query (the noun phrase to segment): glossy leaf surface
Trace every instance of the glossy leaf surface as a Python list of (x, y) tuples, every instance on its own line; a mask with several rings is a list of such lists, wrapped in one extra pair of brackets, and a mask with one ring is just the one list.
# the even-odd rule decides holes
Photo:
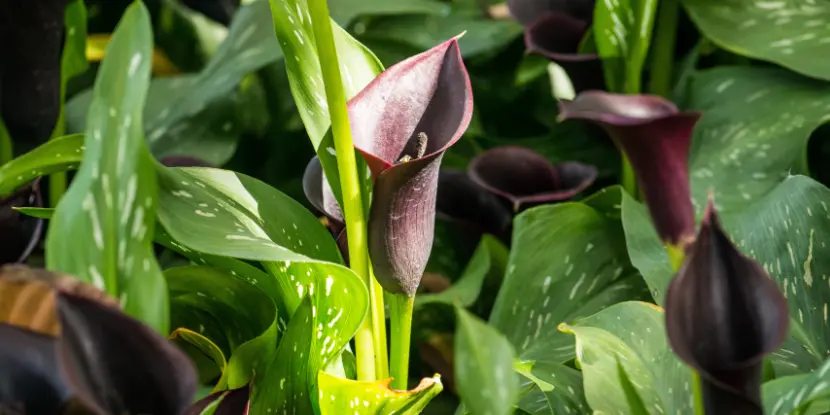
[(380, 415), (419, 415), (431, 400), (442, 391), (443, 387), (439, 376), (424, 379), (415, 389), (408, 391), (401, 391), (390, 389), (389, 384), (390, 380), (385, 380), (370, 382), (360, 382), (337, 377), (321, 371), (319, 375), (320, 401), (320, 414), (325, 415), (333, 415), (345, 413)]

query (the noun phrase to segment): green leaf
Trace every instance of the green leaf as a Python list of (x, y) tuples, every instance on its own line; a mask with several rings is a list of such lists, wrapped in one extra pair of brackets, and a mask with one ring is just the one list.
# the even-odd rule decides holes
[(276, 413), (288, 412), (306, 414), (319, 413), (317, 374), (337, 357), (356, 332), (368, 311), (368, 292), (361, 278), (341, 266), (328, 264), (314, 274), (299, 307), (292, 317), (274, 358), (253, 380), (250, 413), (265, 414), (269, 409)]
[(4, 196), (13, 192), (18, 188), (30, 182), (38, 177), (53, 173), (75, 169), (80, 163), (83, 157), (84, 143), (84, 134), (73, 134), (52, 139), (29, 152), (20, 156), (9, 162), (0, 166), (0, 196)]
[(668, 254), (657, 233), (650, 219), (648, 210), (645, 205), (636, 201), (625, 191), (622, 202), (622, 221), (625, 232), (625, 240), (632, 264), (637, 268), (648, 286), (654, 300), (658, 305), (662, 305), (666, 291), (671, 280), (675, 273), (669, 259)]
[[(830, 203), (830, 190), (811, 179), (801, 176), (791, 176), (778, 185), (770, 192), (741, 211), (723, 215), (723, 223), (734, 242), (741, 251), (759, 262), (776, 281), (788, 300), (790, 315), (790, 337), (781, 348), (770, 357), (778, 376), (804, 372), (817, 368), (830, 350), (830, 335), (825, 310), (830, 298), (830, 290), (824, 289), (830, 281), (830, 261), (824, 253), (830, 242), (825, 235), (830, 235), (830, 212), (827, 207)], [(661, 300), (673, 274), (668, 271), (668, 257), (657, 250), (662, 248), (654, 233), (645, 217), (645, 208), (635, 202), (624, 200), (623, 205), (627, 241), (633, 262), (638, 265), (655, 298)]]
[(504, 274), (508, 250), (498, 239), (490, 235), (484, 235), (470, 261), (459, 279), (448, 289), (438, 294), (424, 294), (416, 296), (416, 307), (432, 303), (456, 304), (465, 307), (471, 306), (478, 298), (485, 281), (490, 277), (498, 278)]
[(119, 23), (109, 44), (95, 83), (93, 101), (89, 111), (84, 156), (79, 172), (55, 211), (47, 238), (46, 261), (48, 268), (65, 272), (92, 284), (121, 299), (121, 305), (126, 313), (146, 323), (161, 333), (167, 333), (169, 308), (165, 283), (153, 254), (152, 247), (157, 186), (152, 159), (145, 144), (141, 128), (142, 111), (150, 76), (150, 62), (152, 58), (152, 30), (147, 9), (140, 2), (130, 5)]
[(830, 51), (830, 34), (827, 30), (826, 22), (830, 15), (830, 7), (827, 3), (808, 0), (783, 1), (779, 0), (760, 1), (738, 0), (711, 1), (707, 0), (683, 0), (685, 7), (693, 21), (705, 36), (723, 48), (735, 53), (754, 58), (770, 61), (805, 75), (826, 80), (830, 79), (830, 63), (814, 57), (826, 55)]
[[(228, 160), (235, 150), (239, 131), (233, 112), (238, 95), (234, 91), (245, 76), (281, 58), (280, 49), (276, 48), (267, 3), (258, 1), (241, 7), (234, 16), (228, 35), (211, 59), (198, 74), (166, 79), (157, 79), (152, 82), (144, 114), (144, 128), (151, 151), (158, 157), (170, 155), (190, 155), (218, 165)], [(80, 94), (69, 103), (68, 121), (72, 131), (84, 130), (86, 109), (90, 99), (88, 95)]]
[[(590, 315), (612, 304), (629, 299), (642, 297), (645, 293), (641, 280), (632, 270), (624, 246), (615, 243), (623, 238), (617, 208), (621, 195), (619, 186), (602, 191), (585, 202), (540, 206), (524, 212), (516, 218), (513, 239), (506, 276), (491, 317), (491, 323), (513, 343), (519, 360), (534, 361), (536, 365), (561, 365), (574, 357), (573, 343), (570, 337), (556, 330), (558, 324)], [(550, 406), (546, 413), (557, 413), (582, 407), (579, 399), (561, 401), (548, 398), (548, 402), (563, 402), (565, 406)], [(567, 396), (575, 395), (576, 386), (572, 384), (569, 389), (557, 387), (554, 394), (570, 392)], [(578, 374), (570, 377), (579, 386)]]
[[(292, 95), (306, 130), (323, 168), (327, 179), (337, 200), (342, 202), (341, 189), (333, 139), (329, 131), (330, 119), (320, 63), (317, 53), (315, 39), (306, 0), (270, 0), (273, 25), (282, 52), (286, 58), (285, 63)], [(336, 23), (332, 22), (333, 36), (346, 98), (350, 99), (359, 92), (381, 72), (384, 68), (372, 52), (353, 38)], [(371, 183), (368, 169), (362, 157), (357, 157), (361, 187), (366, 190), (362, 194), (367, 212), (369, 207)]]
[(507, 415), (512, 413), (512, 408), (518, 397), (518, 379), (513, 370), (514, 351), (512, 346), (502, 334), (462, 308), (456, 306), (457, 320), (457, 330), (455, 338), (454, 364), (457, 387), (463, 403), (471, 413), (487, 413), (495, 415)]
[(620, 385), (622, 388), (628, 403), (629, 412), (633, 415), (647, 415), (649, 414), (642, 399), (636, 389), (626, 372), (624, 367), (618, 359), (617, 363), (617, 367)]
[(45, 219), (51, 219), (54, 213), (54, 208), (48, 208), (26, 207), (13, 207), (13, 209), (28, 216)]
[(672, 352), (665, 337), (663, 310), (651, 304), (640, 302), (624, 302), (610, 307), (598, 313), (571, 324), (563, 324), (559, 329), (573, 334), (576, 339), (577, 358), (583, 373), (586, 397), (594, 412), (626, 414), (633, 413), (622, 410), (629, 407), (628, 393), (618, 377), (608, 375), (616, 372), (620, 364), (650, 414), (692, 413), (693, 400), (690, 387), (692, 373)]
[(716, 206), (719, 212), (738, 211), (769, 192), (799, 164), (811, 132), (830, 118), (830, 85), (798, 76), (778, 68), (738, 67), (723, 67), (701, 72), (693, 76), (690, 92), (690, 107), (704, 111), (704, 115), (696, 126), (690, 157), (690, 172), (694, 199), (699, 212), (703, 210), (710, 188), (714, 193)]
[(277, 190), (251, 177), (230, 171), (210, 168), (168, 168), (158, 166), (160, 184), (158, 218), (174, 241), (190, 250), (212, 255), (261, 261), (272, 275), (276, 276), (277, 289), (289, 315), (293, 313), (303, 295), (303, 285), (314, 281), (313, 273), (326, 271), (318, 268), (318, 261), (342, 262), (338, 249), (331, 235), (314, 216), (301, 205)]
[[(765, 383), (762, 388), (763, 404), (766, 414), (771, 415), (800, 414), (813, 413), (806, 412), (808, 408), (812, 408), (818, 401), (830, 399), (830, 360), (826, 360), (815, 372), (784, 377)], [(824, 411), (828, 410), (825, 404)]]
[[(271, 356), (276, 343), (278, 310), (273, 299), (260, 289), (256, 275), (249, 272), (223, 271), (205, 266), (187, 266), (164, 270), (170, 291), (173, 327), (184, 328), (204, 335), (218, 345), (224, 354), (231, 357), (227, 370), (223, 375), (224, 384), (220, 383), (215, 390), (220, 390), (227, 386), (234, 388), (247, 384), (255, 367), (260, 363), (263, 356)], [(263, 275), (270, 280), (274, 277)], [(242, 355), (237, 355), (242, 348)]]
[[(190, 356), (197, 368), (200, 376), (200, 381), (203, 383), (213, 380), (217, 370), (221, 377), (212, 391), (214, 392), (225, 389), (227, 381), (225, 377), (227, 363), (224, 353), (216, 344), (206, 337), (200, 334), (185, 328), (177, 328), (170, 334), (169, 339), (177, 344)], [(204, 368), (205, 360), (209, 360), (212, 367)]]
[(61, 59), (60, 111), (58, 119), (51, 137), (63, 136), (65, 132), (66, 105), (65, 104), (66, 90), (69, 80), (85, 72), (89, 66), (86, 55), (87, 21), (86, 7), (83, 0), (74, 0), (66, 6), (64, 22), (65, 34)]
[(445, 15), (449, 13), (449, 7), (444, 3), (434, 0), (401, 0), (392, 2), (384, 0), (341, 0), (330, 5), (330, 14), (332, 19), (340, 24), (347, 25), (359, 16), (417, 15), (420, 14), (437, 15)]
[(606, 81), (610, 90), (616, 92), (639, 93), (641, 89), (641, 76), (644, 63), (648, 52), (657, 4), (657, 0), (618, 0), (614, 1), (598, 1), (594, 10), (593, 33), (599, 56), (602, 58)]
[(418, 387), (410, 391), (397, 391), (389, 388), (390, 379), (371, 382), (356, 381), (333, 376), (321, 371), (318, 378), (320, 391), (320, 415), (359, 414), (384, 415), (415, 415), (420, 414), (430, 401), (444, 389), (438, 374), (432, 378), (425, 378)]
[(521, 375), (521, 381), (519, 387), (523, 394), (516, 406), (527, 413), (538, 414), (587, 413), (588, 408), (585, 399), (582, 382), (582, 376), (579, 371), (568, 366), (556, 363), (544, 362), (535, 362), (531, 363), (524, 362), (515, 369)]

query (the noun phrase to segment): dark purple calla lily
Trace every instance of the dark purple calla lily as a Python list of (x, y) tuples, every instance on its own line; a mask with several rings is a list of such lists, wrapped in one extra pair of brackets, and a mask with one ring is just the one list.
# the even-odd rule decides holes
[(453, 224), (458, 230), (458, 234), (469, 235), (472, 244), (477, 244), (481, 234), (488, 233), (496, 236), (506, 243), (509, 243), (512, 214), (504, 205), (498, 196), (476, 184), (464, 171), (449, 169), (440, 169), (437, 199), (437, 218)]
[(697, 112), (680, 112), (673, 103), (655, 95), (627, 95), (608, 93), (600, 91), (588, 91), (578, 95), (574, 100), (560, 102), (560, 120), (571, 119), (587, 120), (602, 125), (617, 145), (628, 157), (635, 171), (638, 183), (644, 194), (652, 219), (661, 238), (674, 246), (684, 246), (694, 238), (695, 226), (688, 171), (688, 160), (693, 129), (701, 114)]
[(43, 232), (44, 220), (25, 215), (14, 210), (15, 207), (43, 207), (42, 198), (40, 192), (39, 179), (31, 184), (18, 190), (5, 198), (0, 199), (0, 248), (0, 265), (25, 261), (37, 246), (40, 241)]
[(347, 104), (355, 147), (361, 152), (372, 172), (375, 182), (369, 222), (369, 249), (379, 282), (387, 291), (414, 295), (432, 248), (439, 166), (444, 152), (461, 138), (471, 119), (473, 107), (470, 81), (455, 38), (407, 59), (387, 69)]
[(528, 52), (544, 56), (560, 65), (568, 74), (576, 92), (591, 89), (604, 89), (605, 86), (601, 60), (595, 53), (581, 53), (578, 48), (590, 29), (593, 16), (595, 0), (509, 0), (508, 5), (511, 15), (525, 27), (524, 38)]
[(589, 187), (596, 180), (597, 172), (596, 167), (576, 162), (570, 162), (553, 165), (542, 155), (527, 148), (516, 146), (502, 146), (485, 151), (473, 159), (468, 168), (468, 174), (472, 181), (483, 188), (507, 200), (515, 213), (524, 208), (541, 204), (568, 200)]
[(681, 359), (698, 371), (701, 377), (705, 411), (708, 414), (762, 414), (761, 397), (761, 381), (763, 358), (779, 347), (786, 336), (789, 320), (786, 300), (776, 284), (758, 263), (739, 252), (722, 229), (710, 200), (698, 237), (689, 248), (685, 261), (668, 288), (665, 303), (665, 317), (667, 333), (671, 347)]
[[(0, 403), (31, 408), (73, 406), (93, 415), (126, 414), (161, 414), (178, 415), (190, 404), (196, 388), (196, 374), (193, 365), (182, 351), (145, 325), (122, 313), (115, 300), (91, 286), (66, 276), (20, 266), (0, 267), (0, 301), (8, 307), (0, 310), (0, 334), (3, 340), (0, 355)], [(42, 389), (19, 388), (20, 385), (43, 385)], [(33, 411), (25, 413), (54, 413)], [(4, 370), (13, 366), (16, 370)]]

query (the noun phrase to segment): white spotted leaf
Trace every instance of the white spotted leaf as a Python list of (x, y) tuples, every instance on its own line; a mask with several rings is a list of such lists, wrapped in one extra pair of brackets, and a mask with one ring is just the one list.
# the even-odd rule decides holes
[(330, 264), (313, 274), (313, 279), (305, 288), (301, 303), (292, 316), (284, 335), (275, 354), (263, 371), (258, 371), (253, 381), (250, 408), (250, 413), (293, 413), (304, 414), (319, 413), (318, 373), (339, 356), (355, 333), (368, 312), (368, 293), (364, 283), (356, 274), (341, 266)]
[(39, 177), (53, 173), (76, 169), (83, 157), (84, 141), (84, 134), (73, 134), (55, 138), (20, 156), (0, 166), (0, 197), (7, 195)]
[(376, 381), (356, 381), (334, 376), (321, 371), (318, 375), (320, 415), (354, 414), (361, 415), (415, 415), (420, 414), (430, 401), (444, 389), (439, 375), (423, 379), (415, 389), (407, 391), (394, 390), (389, 388), (391, 379)]
[(826, 2), (813, 0), (683, 0), (686, 10), (701, 32), (719, 46), (732, 52), (754, 58), (773, 62), (805, 75), (826, 80), (830, 79), (830, 62), (815, 57), (830, 54), (830, 32), (827, 27), (830, 22), (830, 6)]
[(68, 273), (94, 285), (119, 298), (126, 313), (146, 323), (158, 331), (166, 334), (169, 321), (169, 306), (165, 283), (152, 251), (157, 185), (153, 162), (145, 143), (142, 131), (142, 110), (149, 82), (152, 45), (152, 31), (149, 14), (141, 2), (135, 2), (127, 9), (116, 29), (96, 78), (92, 102), (88, 115), (83, 161), (76, 177), (57, 207), (47, 236), (46, 261), (48, 268)]
[(495, 329), (462, 308), (456, 307), (457, 320), (454, 353), (454, 365), (457, 387), (465, 408), (472, 414), (508, 415), (512, 413), (513, 406), (518, 397), (518, 374), (513, 372), (514, 350), (509, 341)]
[(599, 56), (603, 59), (603, 66), (606, 82), (611, 91), (618, 92), (639, 93), (641, 88), (640, 80), (645, 60), (648, 52), (657, 5), (657, 0), (605, 0), (597, 2), (594, 10), (593, 35)]
[(586, 398), (594, 412), (624, 415), (628, 413), (629, 404), (624, 389), (617, 376), (619, 361), (649, 413), (656, 415), (660, 414), (693, 413), (693, 400), (691, 392), (692, 372), (674, 354), (667, 342), (664, 329), (663, 309), (648, 303), (632, 301), (617, 304), (595, 314), (570, 324), (563, 324), (560, 329), (574, 335), (575, 339), (577, 359), (582, 369)]
[(830, 408), (830, 360), (826, 360), (815, 372), (778, 378), (765, 383), (762, 388), (763, 405), (765, 409), (765, 413), (769, 415), (783, 415), (800, 413), (811, 414), (826, 413)]
[[(625, 247), (615, 242), (623, 238), (617, 206), (620, 202), (621, 192), (618, 186), (600, 192), (583, 203), (569, 203), (542, 206), (527, 210), (516, 218), (513, 237), (506, 275), (489, 322), (507, 337), (515, 348), (517, 358), (524, 361), (533, 361), (538, 365), (560, 365), (575, 357), (572, 337), (555, 329), (559, 324), (591, 315), (610, 305), (625, 300), (642, 298), (647, 295), (646, 288), (629, 263)], [(575, 393), (576, 387), (572, 385), (570, 389), (558, 388), (547, 394), (564, 394), (565, 399), (548, 401), (562, 403), (562, 407), (549, 405), (544, 413), (558, 413), (583, 409), (584, 403)], [(572, 377), (578, 386), (580, 382), (578, 375)]]
[(312, 281), (315, 272), (324, 272), (329, 263), (343, 263), (335, 242), (328, 230), (303, 206), (279, 191), (258, 180), (242, 174), (214, 168), (168, 168), (157, 165), (160, 184), (158, 218), (171, 238), (180, 248), (210, 255), (261, 261), (270, 274), (276, 277), (276, 288), (289, 316), (293, 313), (304, 294), (302, 286)]
[[(278, 42), (283, 54), (291, 91), (300, 116), (337, 200), (342, 201), (340, 184), (333, 138), (330, 131), (330, 117), (321, 68), (307, 4), (307, 0), (269, 0), (273, 19), (273, 26)], [(353, 38), (335, 22), (331, 21), (333, 37), (342, 79), (345, 98), (350, 99), (358, 93), (384, 69), (380, 62), (370, 50)], [(358, 171), (365, 208), (368, 213), (371, 184), (368, 168), (362, 157), (357, 154)]]

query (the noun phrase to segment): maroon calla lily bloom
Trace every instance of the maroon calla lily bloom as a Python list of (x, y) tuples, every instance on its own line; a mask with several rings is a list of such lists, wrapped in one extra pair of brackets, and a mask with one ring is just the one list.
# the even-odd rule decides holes
[(40, 192), (39, 179), (31, 184), (18, 190), (5, 198), (0, 198), (0, 248), (0, 264), (24, 262), (38, 245), (43, 232), (44, 220), (31, 217), (15, 211), (13, 207), (43, 207), (43, 202)]
[(679, 247), (684, 246), (694, 239), (695, 229), (694, 212), (690, 190), (688, 160), (693, 129), (701, 114), (697, 112), (680, 112), (673, 103), (656, 95), (628, 95), (608, 93), (600, 91), (587, 91), (580, 94), (572, 101), (560, 101), (560, 120), (577, 119), (591, 121), (600, 125), (605, 129), (617, 145), (628, 157), (637, 176), (637, 181), (645, 196), (645, 200), (658, 233), (663, 241)]
[(786, 337), (789, 320), (787, 302), (774, 280), (769, 277), (761, 265), (739, 252), (722, 229), (710, 200), (698, 237), (689, 247), (685, 262), (669, 286), (665, 301), (665, 316), (667, 335), (672, 349), (684, 361), (698, 371), (701, 377), (705, 414), (762, 414), (761, 395), (761, 377), (764, 357), (778, 348)]
[(445, 151), (460, 139), (471, 119), (473, 108), (471, 85), (455, 37), (425, 52), (407, 59), (387, 69), (347, 104), (355, 146), (362, 154), (372, 172), (375, 183), (369, 220), (369, 249), (378, 280), (387, 291), (414, 295), (430, 255), (433, 239), (439, 166)]
[(506, 199), (514, 211), (541, 204), (568, 200), (589, 187), (596, 180), (597, 172), (596, 167), (576, 162), (570, 162), (553, 165), (542, 155), (527, 148), (516, 146), (502, 146), (487, 150), (473, 159), (468, 168), (468, 173), (472, 181), (487, 190)]
[(567, 73), (576, 92), (592, 89), (604, 89), (605, 86), (601, 60), (596, 53), (580, 53), (579, 46), (588, 33), (593, 17), (595, 0), (509, 0), (508, 5), (511, 15), (525, 27), (524, 38), (528, 52), (544, 56), (560, 65)]
[(0, 396), (0, 410), (6, 404), (22, 407), (24, 413), (55, 413), (36, 409), (72, 407), (81, 412), (62, 412), (100, 415), (115, 414), (140, 414), (179, 415), (190, 404), (196, 390), (196, 371), (188, 357), (174, 345), (147, 326), (123, 313), (116, 300), (94, 287), (66, 275), (15, 265), (0, 268), (0, 301), (6, 306), (0, 321)]

